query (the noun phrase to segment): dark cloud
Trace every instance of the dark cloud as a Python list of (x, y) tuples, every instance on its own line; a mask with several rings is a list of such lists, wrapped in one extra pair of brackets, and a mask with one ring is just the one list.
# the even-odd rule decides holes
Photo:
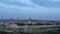
[(31, 0), (32, 2), (38, 5), (46, 7), (60, 7), (60, 2), (56, 0), (57, 1), (47, 0)]

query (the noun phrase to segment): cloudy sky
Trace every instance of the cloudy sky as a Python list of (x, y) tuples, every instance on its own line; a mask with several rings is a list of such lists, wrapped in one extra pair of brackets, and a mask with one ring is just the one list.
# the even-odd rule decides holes
[(0, 19), (11, 18), (17, 18), (17, 17), (21, 19), (26, 19), (30, 18), (34, 19), (47, 20), (60, 20), (60, 0), (0, 0)]

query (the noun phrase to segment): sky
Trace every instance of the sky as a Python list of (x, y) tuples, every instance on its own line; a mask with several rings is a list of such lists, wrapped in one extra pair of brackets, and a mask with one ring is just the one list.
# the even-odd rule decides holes
[(9, 18), (7, 19), (12, 18), (17, 19), (15, 18), (23, 19), (27, 19), (31, 18), (32, 19), (45, 20), (60, 20), (60, 0), (0, 0), (0, 19), (5, 19)]

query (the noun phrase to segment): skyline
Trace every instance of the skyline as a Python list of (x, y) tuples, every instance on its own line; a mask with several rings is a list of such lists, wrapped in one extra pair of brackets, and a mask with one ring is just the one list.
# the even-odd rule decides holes
[(60, 0), (0, 0), (0, 17), (1, 19), (10, 18), (17, 18), (17, 17), (22, 19), (26, 19), (25, 18), (27, 19), (30, 18), (35, 19), (48, 20), (60, 20)]

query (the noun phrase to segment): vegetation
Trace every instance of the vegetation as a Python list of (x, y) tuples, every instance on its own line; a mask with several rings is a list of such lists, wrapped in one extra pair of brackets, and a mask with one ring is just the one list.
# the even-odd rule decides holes
[(9, 32), (0, 31), (0, 34), (15, 34), (17, 33)]

